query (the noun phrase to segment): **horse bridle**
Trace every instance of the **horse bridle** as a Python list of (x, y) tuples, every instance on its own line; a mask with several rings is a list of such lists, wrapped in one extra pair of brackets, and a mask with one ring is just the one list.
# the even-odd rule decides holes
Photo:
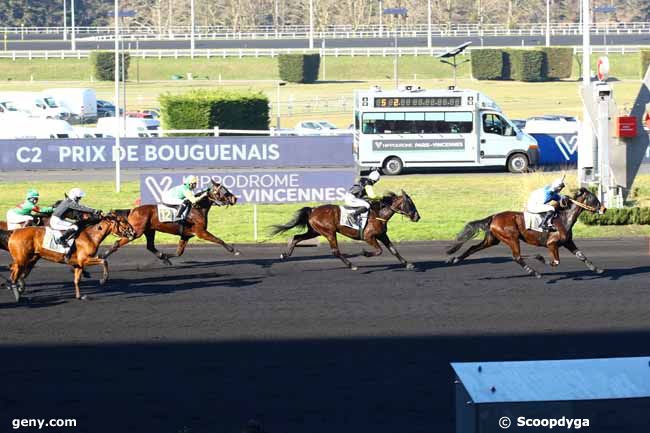
[(589, 205), (583, 203), (575, 200), (571, 198), (569, 198), (569, 201), (579, 207), (590, 212), (592, 212), (594, 213), (598, 211), (598, 209)]
[[(211, 202), (216, 205), (219, 206), (223, 206), (228, 204), (228, 202), (227, 201), (223, 201), (209, 197)], [(214, 192), (215, 196), (217, 194), (218, 194), (222, 187), (222, 186), (220, 183), (219, 185)], [(211, 190), (209, 194), (210, 196), (213, 192)]]

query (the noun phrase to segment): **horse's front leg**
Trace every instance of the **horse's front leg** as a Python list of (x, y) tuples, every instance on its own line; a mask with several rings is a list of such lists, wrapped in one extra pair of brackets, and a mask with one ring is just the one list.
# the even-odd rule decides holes
[(221, 239), (215, 236), (206, 230), (202, 229), (195, 232), (195, 235), (201, 239), (214, 243), (218, 244), (224, 247), (227, 251), (236, 256), (240, 255), (240, 251), (237, 250), (230, 245), (226, 243)]
[(116, 241), (115, 242), (110, 248), (100, 255), (101, 258), (105, 259), (115, 252), (123, 246), (130, 242), (130, 240), (126, 238), (121, 238)]
[(385, 233), (377, 238), (385, 245), (393, 256), (395, 256), (400, 262), (402, 264), (406, 266), (406, 269), (410, 270), (414, 269), (414, 265), (403, 258), (393, 245), (391, 241), (386, 233)]
[(599, 268), (592, 263), (578, 248), (575, 244), (572, 239), (566, 242), (563, 246), (574, 254), (579, 260), (583, 262), (588, 269), (598, 274), (602, 274), (604, 271), (604, 269)]
[(368, 251), (364, 249), (361, 253), (366, 257), (376, 257), (381, 255), (383, 251), (380, 245), (378, 244), (377, 239), (374, 235), (372, 235), (364, 239), (368, 244), (374, 248), (374, 251)]
[(171, 256), (160, 251), (156, 249), (155, 244), (155, 230), (151, 229), (146, 231), (145, 230), (146, 246), (147, 250), (153, 254), (164, 263), (169, 266), (173, 265), (169, 259)]
[(551, 260), (549, 264), (551, 267), (557, 267), (560, 263), (559, 251), (559, 247), (557, 242), (554, 242), (547, 245), (551, 258)]

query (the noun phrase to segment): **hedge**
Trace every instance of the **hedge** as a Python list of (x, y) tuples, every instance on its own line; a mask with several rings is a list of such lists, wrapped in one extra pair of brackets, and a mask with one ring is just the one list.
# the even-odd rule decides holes
[(511, 49), (506, 51), (506, 56), (508, 59), (510, 78), (517, 81), (532, 82), (546, 80), (543, 74), (544, 54), (541, 50)]
[(504, 59), (505, 55), (503, 50), (499, 49), (480, 49), (480, 50), (471, 50), (471, 70), (473, 78), (479, 80), (500, 80), (505, 79), (504, 68)]
[(317, 81), (319, 72), (320, 62), (320, 54), (280, 54), (278, 58), (279, 75), (281, 80), (297, 83), (313, 83)]
[(650, 50), (641, 50), (640, 52), (641, 74), (641, 78), (642, 80), (645, 76), (646, 72), (650, 66)]
[(540, 50), (544, 53), (543, 76), (551, 80), (566, 79), (571, 77), (573, 64), (573, 48), (557, 47), (545, 47)]
[(212, 129), (216, 127), (223, 129), (246, 129), (269, 130), (269, 100), (263, 93), (246, 91), (204, 90), (195, 90), (188, 93), (179, 95), (165, 94), (158, 97), (162, 113), (161, 118), (163, 129)]
[[(104, 51), (93, 51), (90, 58), (93, 68), (95, 79), (103, 81), (114, 81), (115, 68), (114, 67), (114, 52)], [(124, 57), (124, 75), (125, 79), (128, 79), (128, 73), (130, 61), (130, 55), (127, 53), (123, 53)], [(120, 81), (122, 81), (122, 66), (120, 63)]]
[(638, 225), (650, 225), (650, 208), (646, 207), (635, 207), (633, 208), (620, 208), (608, 209), (606, 213), (602, 214), (583, 212), (580, 217), (580, 221), (587, 225), (629, 225), (633, 224)]

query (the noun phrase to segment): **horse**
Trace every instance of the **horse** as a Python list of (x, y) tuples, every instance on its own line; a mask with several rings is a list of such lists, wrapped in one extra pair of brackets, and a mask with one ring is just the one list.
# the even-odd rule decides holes
[[(81, 230), (73, 246), (74, 249), (70, 259), (67, 263), (73, 267), (76, 299), (88, 299), (81, 296), (79, 282), (84, 268), (88, 266), (101, 265), (103, 269), (103, 275), (99, 284), (105, 284), (108, 279), (108, 263), (104, 260), (95, 256), (102, 241), (110, 234), (131, 239), (134, 235), (133, 229), (125, 217), (109, 212), (108, 214), (91, 223)], [(42, 258), (57, 263), (66, 263), (65, 254), (43, 248), (43, 240), (46, 229), (42, 227), (27, 227), (11, 231), (0, 230), (0, 244), (4, 245), (14, 260), (11, 265), (10, 286), (18, 303), (20, 296), (24, 289), (24, 282), (21, 288), (19, 283), (27, 277), (37, 262)]]
[(485, 237), (482, 241), (470, 247), (464, 252), (458, 256), (452, 256), (446, 262), (450, 264), (455, 264), (475, 253), (503, 242), (512, 250), (513, 260), (518, 264), (529, 274), (541, 279), (541, 274), (527, 264), (520, 253), (520, 240), (532, 245), (548, 248), (552, 260), (548, 263), (541, 254), (533, 257), (545, 264), (555, 267), (560, 264), (559, 247), (563, 247), (567, 249), (586, 265), (589, 270), (599, 274), (605, 272), (593, 264), (580, 250), (573, 241), (572, 228), (583, 211), (602, 214), (607, 210), (592, 192), (584, 188), (580, 188), (573, 197), (561, 204), (561, 209), (553, 219), (553, 223), (558, 229), (554, 232), (541, 232), (526, 229), (523, 212), (508, 211), (492, 215), (480, 220), (473, 221), (465, 225), (464, 229), (457, 235), (456, 242), (447, 248), (446, 253), (450, 255), (454, 254), (468, 241), (476, 236), (480, 230), (485, 231)]
[(340, 233), (349, 238), (357, 240), (363, 240), (373, 247), (375, 251), (369, 252), (363, 249), (363, 255), (367, 257), (374, 257), (382, 254), (382, 249), (378, 241), (384, 244), (388, 249), (407, 269), (412, 270), (414, 265), (406, 261), (394, 247), (387, 234), (387, 225), (392, 216), (397, 213), (407, 216), (413, 222), (419, 221), (420, 217), (413, 200), (402, 190), (400, 196), (390, 192), (377, 201), (372, 201), (367, 223), (362, 235), (355, 229), (340, 224), (340, 206), (329, 204), (316, 207), (305, 207), (296, 212), (294, 219), (284, 225), (275, 225), (272, 229), (272, 235), (277, 235), (295, 227), (306, 227), (307, 232), (293, 236), (289, 242), (287, 251), (281, 254), (281, 259), (285, 259), (291, 256), (297, 244), (301, 242), (321, 235), (327, 238), (333, 255), (341, 260), (346, 266), (352, 270), (358, 269), (340, 252), (336, 234)]
[[(241, 254), (221, 239), (210, 233), (207, 229), (209, 211), (213, 205), (222, 206), (236, 205), (237, 199), (225, 186), (212, 181), (212, 185), (207, 191), (207, 196), (195, 203), (190, 211), (181, 234), (181, 225), (177, 222), (160, 222), (158, 216), (157, 205), (142, 205), (130, 210), (116, 210), (115, 212), (128, 218), (129, 223), (133, 226), (135, 233), (134, 240), (144, 235), (146, 238), (146, 248), (167, 265), (171, 265), (170, 258), (179, 257), (183, 254), (188, 241), (194, 236), (207, 241), (221, 245), (229, 252), (235, 255)], [(181, 236), (175, 254), (165, 254), (157, 250), (154, 243), (156, 231)], [(132, 240), (123, 238), (115, 242), (112, 247), (101, 255), (104, 260), (120, 248)]]

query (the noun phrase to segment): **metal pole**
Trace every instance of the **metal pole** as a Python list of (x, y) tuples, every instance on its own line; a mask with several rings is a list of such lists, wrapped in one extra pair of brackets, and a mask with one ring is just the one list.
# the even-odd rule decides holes
[(609, 150), (609, 96), (598, 97), (598, 120), (597, 134), (598, 150), (599, 184), (599, 200), (607, 207), (612, 207), (612, 197), (610, 185)]
[(173, 39), (173, 32), (172, 28), (173, 24), (173, 4), (172, 0), (169, 0), (168, 7), (168, 25), (169, 37)]
[(550, 0), (547, 0), (546, 3), (546, 39), (545, 43), (547, 47), (550, 47)]
[[(125, 57), (126, 53), (125, 52), (125, 42), (123, 39), (121, 42), (121, 66), (122, 92), (123, 96), (122, 100), (124, 117), (123, 118), (123, 127), (122, 131), (126, 132), (127, 113), (126, 96), (126, 76)], [(124, 21), (122, 23), (122, 27), (126, 27)]]
[(275, 32), (276, 38), (278, 38), (279, 28), (278, 29), (279, 23), (279, 0), (275, 0), (274, 3), (274, 22)]
[[(579, 154), (584, 156), (579, 158), (578, 171), (579, 183), (582, 185), (586, 184), (586, 174), (584, 168), (591, 166), (593, 170), (597, 169), (597, 160), (593, 160), (586, 166), (583, 161), (589, 161), (587, 154), (592, 154), (595, 150), (594, 137), (592, 125), (595, 119), (591, 119), (587, 105), (585, 100), (583, 102), (582, 125), (579, 150)], [(589, 91), (591, 84), (590, 49), (590, 35), (589, 0), (581, 0), (582, 10), (582, 30), (583, 42), (582, 47), (583, 51), (582, 58), (582, 85), (586, 95)]]
[(67, 0), (63, 0), (63, 40), (67, 42)]
[(312, 49), (314, 48), (314, 27), (313, 6), (313, 0), (309, 0), (309, 48)]
[(398, 28), (398, 17), (394, 14), (393, 18), (395, 22), (394, 29), (395, 30), (394, 47), (395, 51), (394, 56), (394, 70), (395, 84), (395, 88), (398, 89), (398, 52), (397, 54), (398, 46), (398, 34), (397, 36)]
[(322, 41), (322, 49), (321, 60), (323, 71), (322, 76), (322, 80), (325, 81), (326, 79), (326, 74), (325, 55), (325, 51), (326, 45), (325, 38), (323, 38)]
[(115, 159), (115, 188), (116, 192), (120, 192), (121, 188), (121, 166), (120, 137), (121, 133), (120, 122), (119, 86), (120, 77), (119, 64), (120, 66), (119, 49), (119, 0), (114, 0), (115, 39), (114, 44), (115, 55), (114, 56), (114, 94), (116, 114), (115, 131), (115, 145), (113, 154)]
[(279, 132), (280, 126), (280, 82), (278, 81), (276, 85), (276, 128)]
[(75, 24), (75, 0), (70, 0), (71, 2), (71, 50), (76, 50), (76, 45)]
[(195, 0), (191, 0), (191, 48), (190, 46), (191, 54), (191, 58), (194, 58), (195, 42)]
[(379, 0), (379, 37), (382, 37), (383, 35), (383, 13), (382, 0)]
[(427, 42), (427, 46), (430, 50), (432, 47), (432, 7), (431, 0), (428, 0), (428, 6), (427, 13), (428, 21)]

